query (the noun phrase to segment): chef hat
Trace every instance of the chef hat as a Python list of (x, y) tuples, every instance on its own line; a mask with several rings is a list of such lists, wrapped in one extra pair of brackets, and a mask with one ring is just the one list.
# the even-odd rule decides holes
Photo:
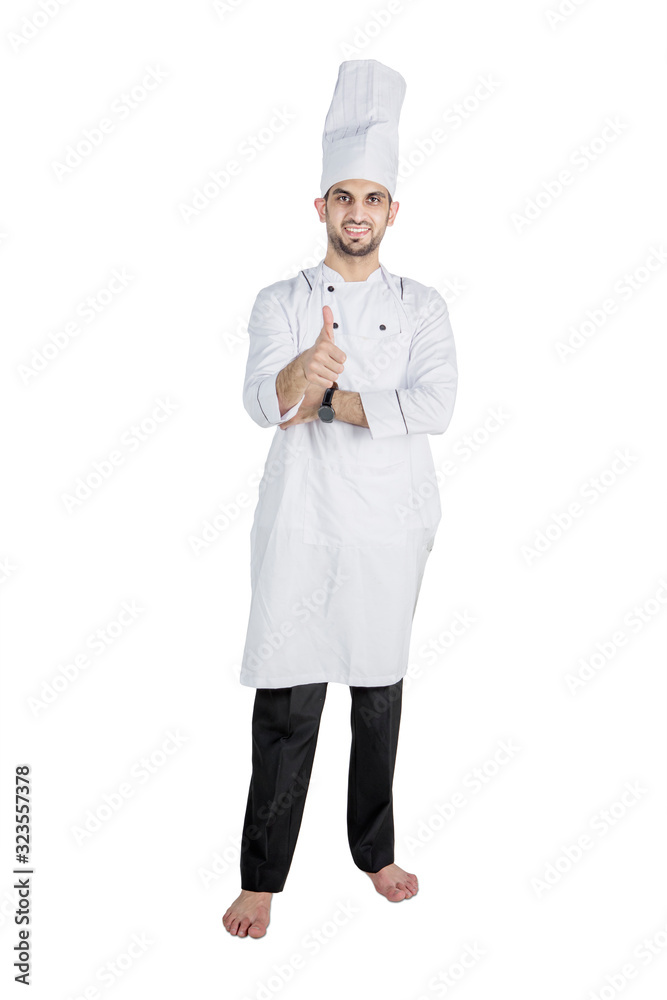
[(398, 72), (374, 59), (345, 61), (341, 63), (333, 96), (325, 122), (322, 140), (323, 152), (323, 170), (321, 180), (321, 197), (325, 195), (331, 185), (346, 179), (363, 179), (383, 185), (393, 198), (398, 174), (398, 122), (406, 88), (405, 80)]

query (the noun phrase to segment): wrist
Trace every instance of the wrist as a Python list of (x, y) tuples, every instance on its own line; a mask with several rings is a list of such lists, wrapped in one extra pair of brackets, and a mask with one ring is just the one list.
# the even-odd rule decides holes
[(331, 402), (335, 415), (335, 419), (340, 420), (345, 409), (344, 398), (346, 394), (345, 391), (336, 388), (332, 395)]
[(301, 361), (301, 356), (297, 356), (293, 363), (294, 365), (294, 376), (298, 381), (300, 389), (305, 392), (310, 384), (307, 378), (304, 367)]

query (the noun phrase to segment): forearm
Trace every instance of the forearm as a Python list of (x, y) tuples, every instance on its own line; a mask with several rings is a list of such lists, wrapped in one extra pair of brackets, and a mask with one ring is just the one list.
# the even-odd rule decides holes
[(368, 424), (359, 393), (358, 392), (335, 389), (331, 402), (335, 412), (335, 419), (367, 428)]
[(276, 380), (276, 392), (278, 397), (281, 416), (299, 401), (306, 391), (309, 384), (304, 374), (302, 366), (298, 356), (278, 373)]

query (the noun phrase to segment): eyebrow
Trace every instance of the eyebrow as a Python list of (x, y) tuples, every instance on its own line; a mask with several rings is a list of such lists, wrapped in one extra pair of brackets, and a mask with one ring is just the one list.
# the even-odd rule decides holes
[[(339, 187), (333, 188), (332, 195), (341, 193), (352, 197), (352, 193), (348, 191)], [(378, 191), (371, 191), (366, 194), (365, 197), (376, 196), (380, 198), (384, 198), (386, 197), (382, 192)]]

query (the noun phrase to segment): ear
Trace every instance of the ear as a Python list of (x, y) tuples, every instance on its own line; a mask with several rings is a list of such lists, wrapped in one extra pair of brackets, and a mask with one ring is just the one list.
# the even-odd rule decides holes
[(319, 197), (314, 200), (314, 205), (317, 211), (320, 222), (326, 222), (326, 203), (324, 198)]
[(388, 227), (393, 225), (396, 216), (399, 208), (400, 207), (399, 202), (394, 200), (391, 205), (389, 210), (387, 222)]

